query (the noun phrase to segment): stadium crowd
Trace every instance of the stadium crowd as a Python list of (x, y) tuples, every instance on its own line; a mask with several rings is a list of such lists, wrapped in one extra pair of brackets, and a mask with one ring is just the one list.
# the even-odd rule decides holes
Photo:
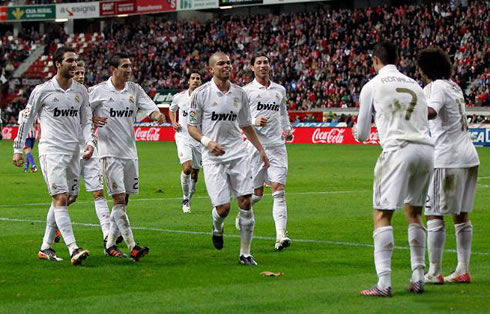
[[(421, 77), (414, 64), (419, 50), (432, 45), (440, 46), (449, 53), (455, 65), (454, 80), (465, 90), (467, 106), (489, 106), (489, 50), (485, 35), (489, 32), (490, 1), (471, 1), (467, 7), (457, 7), (452, 10), (449, 4), (406, 5), (398, 7), (381, 7), (362, 9), (343, 9), (275, 15), (239, 16), (222, 16), (203, 23), (196, 20), (166, 21), (164, 16), (156, 18), (154, 22), (142, 24), (124, 24), (103, 30), (104, 40), (95, 43), (89, 52), (81, 56), (87, 65), (87, 80), (89, 85), (97, 84), (109, 76), (106, 60), (113, 52), (124, 51), (133, 57), (135, 81), (139, 82), (151, 96), (158, 89), (184, 89), (185, 77), (193, 70), (199, 70), (204, 80), (209, 78), (206, 68), (207, 57), (217, 49), (231, 53), (234, 71), (233, 81), (242, 86), (250, 80), (249, 62), (254, 51), (263, 50), (270, 52), (274, 80), (286, 87), (291, 110), (310, 110), (316, 108), (357, 107), (361, 87), (375, 74), (371, 65), (370, 50), (381, 37), (392, 41), (400, 47), (401, 59), (399, 66), (402, 73), (421, 81)], [(51, 44), (56, 45), (64, 36), (58, 36)]]

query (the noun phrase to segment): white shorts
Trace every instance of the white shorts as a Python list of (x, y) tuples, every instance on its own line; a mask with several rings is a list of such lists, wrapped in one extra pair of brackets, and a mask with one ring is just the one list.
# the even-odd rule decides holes
[(429, 189), (425, 211), (425, 216), (435, 216), (458, 215), (461, 213), (468, 213), (472, 211), (476, 193), (478, 170), (478, 166), (468, 168), (436, 168)]
[(382, 152), (377, 162), (374, 173), (373, 202), (373, 208), (383, 210), (393, 210), (403, 208), (404, 204), (408, 204), (414, 206), (423, 206), (426, 198), (427, 192), (433, 171), (433, 154), (434, 150), (432, 146), (412, 143), (407, 143), (406, 145), (394, 151)]
[(101, 159), (103, 172), (107, 187), (107, 191), (110, 196), (123, 193), (130, 194), (139, 194), (139, 184), (138, 161), (137, 159), (122, 159), (111, 157), (103, 157)]
[(192, 161), (192, 169), (199, 169), (202, 167), (202, 163), (201, 144), (196, 141), (192, 142), (192, 140), (183, 135), (179, 133), (175, 133), (175, 138), (179, 160), (181, 165), (188, 161)]
[(79, 154), (77, 153), (73, 155), (65, 155), (57, 154), (41, 155), (40, 158), (40, 164), (43, 175), (45, 181), (50, 195), (52, 196), (63, 193), (71, 195), (77, 195), (79, 188), (79, 179), (80, 169)]
[(101, 170), (100, 162), (99, 158), (93, 157), (88, 160), (80, 159), (80, 166), (81, 168), (80, 177), (83, 177), (84, 182), (86, 191), (89, 192), (98, 191), (103, 189), (102, 168)]
[(252, 174), (254, 178), (254, 189), (263, 187), (264, 182), (268, 184), (275, 182), (285, 185), (286, 183), (288, 168), (288, 159), (286, 147), (285, 145), (270, 147), (264, 147), (267, 156), (270, 162), (270, 167), (267, 169), (263, 169), (263, 161), (261, 160), (259, 152), (251, 142), (247, 141), (246, 147), (250, 160), (250, 166)]
[(217, 206), (230, 203), (230, 196), (232, 192), (236, 197), (253, 194), (253, 179), (249, 167), (248, 156), (242, 158), (226, 162), (214, 163), (203, 165), (205, 184), (213, 206)]

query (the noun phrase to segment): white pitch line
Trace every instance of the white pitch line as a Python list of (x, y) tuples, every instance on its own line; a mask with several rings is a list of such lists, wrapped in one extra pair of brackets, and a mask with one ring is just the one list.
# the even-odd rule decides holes
[[(326, 194), (341, 194), (354, 193), (358, 193), (371, 192), (368, 190), (359, 190), (355, 191), (322, 191), (300, 192), (286, 192), (287, 195), (305, 195)], [(167, 198), (130, 198), (130, 202), (147, 201), (153, 201), (176, 200), (182, 200), (182, 197), (171, 197)], [(0, 205), (0, 208), (6, 208), (26, 206), (47, 206), (52, 203), (43, 202), (45, 203), (32, 203), (9, 205)], [(77, 201), (75, 204), (93, 203), (93, 201)], [(194, 198), (203, 199), (207, 199), (209, 196), (194, 196)], [(264, 197), (270, 197), (270, 194), (264, 194)]]
[[(337, 245), (341, 246), (362, 247), (372, 248), (375, 247), (371, 244), (357, 243), (353, 242), (335, 241), (326, 240), (306, 239), (302, 239), (292, 238), (293, 242), (308, 243)], [(210, 232), (189, 231), (185, 230), (164, 229), (160, 228), (142, 227), (138, 227), (132, 226), (132, 229), (139, 230), (160, 232), (164, 233), (185, 234), (202, 235), (209, 236)], [(0, 217), (0, 221), (17, 222), (40, 223), (44, 224), (46, 222), (42, 220), (18, 219), (16, 218)], [(101, 227), (97, 224), (85, 223), (72, 222), (73, 225), (77, 225), (87, 227)], [(274, 237), (254, 236), (254, 239), (265, 240), (269, 240), (273, 241), (276, 239)], [(490, 252), (472, 252), (473, 255), (490, 256)], [(233, 234), (226, 234), (226, 237), (231, 238), (240, 238), (240, 236)], [(407, 250), (411, 249), (409, 247), (395, 246), (396, 249)], [(456, 250), (452, 250), (446, 249), (445, 252), (456, 253), (458, 252)]]

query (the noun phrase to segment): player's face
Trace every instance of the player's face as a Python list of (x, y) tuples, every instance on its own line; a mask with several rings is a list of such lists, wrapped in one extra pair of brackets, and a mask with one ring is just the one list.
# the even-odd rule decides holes
[(226, 55), (220, 55), (222, 54), (215, 56), (215, 63), (211, 66), (210, 67), (210, 71), (213, 75), (213, 76), (222, 81), (230, 79), (231, 75), (231, 68), (232, 70), (230, 58)]
[(73, 78), (76, 81), (81, 84), (84, 84), (85, 70), (85, 69), (86, 68), (77, 66), (75, 69), (75, 74)]
[(254, 63), (252, 66), (252, 71), (254, 72), (255, 76), (263, 80), (269, 80), (270, 70), (271, 69), (269, 60), (266, 56), (262, 56), (257, 58), (256, 58)]
[(78, 58), (75, 52), (65, 52), (63, 56), (63, 58), (59, 64), (57, 61), (57, 69), (59, 74), (64, 78), (69, 79), (74, 77)]
[(114, 70), (113, 74), (118, 80), (126, 82), (130, 79), (132, 72), (132, 64), (130, 60), (131, 59), (125, 58), (124, 59), (120, 59), (119, 64), (119, 66)]
[(192, 73), (190, 77), (188, 82), (189, 86), (190, 89), (193, 90), (199, 86), (200, 86), (202, 82), (201, 81), (201, 76), (197, 73)]

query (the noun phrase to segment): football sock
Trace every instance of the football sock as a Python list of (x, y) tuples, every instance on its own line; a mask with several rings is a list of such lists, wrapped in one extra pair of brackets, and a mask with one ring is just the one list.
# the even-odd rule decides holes
[(252, 208), (253, 206), (253, 205), (260, 201), (262, 198), (262, 196), (257, 196), (259, 195), (252, 194), (251, 203)]
[(100, 223), (101, 228), (103, 233), (103, 237), (104, 239), (108, 236), (110, 228), (110, 212), (107, 203), (106, 199), (103, 197), (99, 197), (94, 200), (96, 213)]
[(184, 200), (189, 198), (189, 183), (191, 176), (189, 175), (185, 175), (184, 172), (181, 172), (181, 183), (183, 195)]
[(76, 247), (76, 242), (75, 237), (73, 232), (71, 220), (68, 212), (68, 208), (65, 206), (59, 206), (61, 207), (54, 206), (54, 214), (57, 226), (63, 238), (63, 239), (69, 250), (71, 255), (73, 251), (73, 247), (77, 248)]
[(240, 235), (240, 255), (250, 256), (250, 249), (253, 236), (254, 229), (255, 223), (254, 216), (252, 207), (248, 210), (239, 209), (239, 213)]
[(116, 223), (119, 230), (130, 251), (133, 249), (136, 244), (135, 243), (133, 234), (128, 217), (126, 213), (126, 205), (114, 205), (112, 210), (111, 217), (113, 215), (115, 223)]
[(443, 250), (445, 243), (446, 239), (446, 235), (445, 224), (444, 220), (434, 219), (427, 221), (427, 227), (428, 235), (427, 233), (428, 255), (430, 264), (428, 274), (433, 275), (439, 275), (442, 271), (441, 267), (442, 263)]
[(273, 218), (275, 223), (276, 231), (276, 240), (280, 240), (281, 238), (285, 236), (287, 220), (287, 206), (285, 198), (285, 191), (282, 190), (272, 193), (273, 201)]
[(36, 168), (36, 167), (33, 156), (31, 152), (30, 152), (26, 154), (26, 159), (28, 164), (29, 163), (31, 166), (31, 168)]
[(42, 244), (41, 246), (41, 250), (45, 250), (51, 247), (54, 241), (54, 240), (56, 233), (57, 228), (54, 213), (54, 206), (52, 202), (51, 205), (48, 211), (46, 221), (46, 226)]
[(410, 224), (408, 230), (408, 238), (410, 250), (411, 258), (412, 282), (423, 281), (424, 279), (425, 257), (425, 249), (427, 237), (427, 233), (426, 229), (422, 226), (417, 224)]
[(109, 219), (110, 226), (108, 235), (106, 240), (107, 240), (106, 244), (106, 248), (109, 248), (115, 245), (117, 243), (115, 243), (120, 233), (118, 228), (117, 224), (114, 219), (114, 215), (115, 214), (111, 213)]
[(378, 277), (378, 288), (383, 289), (391, 286), (391, 261), (392, 253), (394, 246), (394, 239), (393, 230), (392, 226), (378, 227), (373, 233), (374, 245), (374, 252), (375, 266)]
[(458, 259), (458, 264), (455, 272), (458, 274), (469, 273), (469, 266), (471, 251), (472, 240), (473, 230), (472, 226), (471, 221), (467, 221), (467, 222), (459, 224), (454, 225), (456, 235), (456, 239)]
[(189, 200), (190, 200), (195, 192), (195, 188), (196, 188), (197, 181), (191, 179), (190, 181), (190, 185)]
[(218, 213), (216, 209), (216, 207), (213, 207), (212, 213), (213, 223), (213, 232), (217, 233), (219, 236), (220, 234), (222, 235), (224, 227), (224, 223), (225, 217), (221, 217)]

